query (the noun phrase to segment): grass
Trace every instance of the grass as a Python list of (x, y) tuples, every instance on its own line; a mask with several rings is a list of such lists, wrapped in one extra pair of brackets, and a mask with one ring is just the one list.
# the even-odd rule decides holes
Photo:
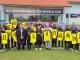
[(53, 50), (48, 51), (50, 50), (44, 50), (46, 49), (40, 50), (42, 51), (38, 50), (36, 51), (32, 49), (33, 50), (27, 51), (29, 50), (23, 50), (17, 51), (19, 50), (13, 50), (5, 51), (0, 53), (0, 60), (80, 60), (80, 51), (76, 52), (74, 51), (72, 52), (68, 50), (63, 50), (59, 49), (61, 50), (56, 50), (55, 49)]

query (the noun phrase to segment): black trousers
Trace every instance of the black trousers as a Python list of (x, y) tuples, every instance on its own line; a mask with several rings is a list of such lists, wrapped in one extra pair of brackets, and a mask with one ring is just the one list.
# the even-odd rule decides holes
[(70, 47), (70, 41), (65, 41), (65, 49), (69, 49)]
[(17, 47), (16, 43), (17, 45), (17, 42), (14, 42), (12, 37), (11, 42), (11, 48)]
[(79, 50), (79, 44), (78, 43), (76, 44), (72, 44), (72, 49)]
[(27, 41), (27, 46), (29, 51), (31, 49), (31, 45), (32, 45), (30, 42), (30, 37)]
[(26, 45), (21, 44), (23, 45), (19, 44), (18, 45), (18, 50), (22, 49), (23, 50), (24, 50), (24, 46)]
[(37, 49), (39, 47), (40, 49), (42, 44), (39, 44), (38, 42), (35, 42), (35, 45)]
[(70, 47), (68, 48), (73, 48), (73, 45), (71, 41), (70, 42)]
[(53, 39), (52, 37), (52, 47), (57, 47), (57, 39)]
[(58, 41), (58, 47), (63, 47), (63, 41)]
[(39, 48), (37, 47), (41, 48), (42, 43), (42, 39), (41, 35), (37, 35), (37, 41), (35, 43), (36, 48)]
[[(1, 48), (1, 49), (9, 49), (9, 48), (8, 44), (3, 45), (2, 43)], [(4, 47), (5, 45), (5, 48)]]

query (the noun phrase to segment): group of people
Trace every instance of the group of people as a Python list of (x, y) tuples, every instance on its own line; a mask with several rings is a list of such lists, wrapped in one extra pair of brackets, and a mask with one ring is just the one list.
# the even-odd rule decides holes
[[(50, 25), (52, 24), (48, 23), (44, 26), (41, 24), (37, 24), (33, 26), (32, 27), (32, 23), (30, 23), (27, 25), (28, 24), (24, 25), (28, 27), (27, 28), (23, 28), (23, 27), (22, 23), (20, 23), (15, 27), (17, 28), (14, 28), (13, 24), (11, 29), (7, 26), (6, 25), (2, 26), (0, 26), (0, 50), (4, 51), (6, 49), (11, 49), (9, 48), (13, 49), (17, 48), (19, 50), (21, 49), (24, 50), (26, 45), (27, 47), (28, 51), (29, 50), (33, 49), (31, 48), (34, 47), (36, 51), (39, 47), (39, 50), (42, 50), (43, 48), (43, 47), (48, 50), (55, 49), (67, 49), (72, 51), (75, 50), (77, 52), (79, 49), (80, 40), (79, 42), (80, 38), (80, 33), (79, 35), (80, 31), (80, 26), (76, 26), (74, 22), (73, 22), (71, 26), (67, 25), (66, 25), (64, 30), (61, 28), (63, 27), (57, 24)], [(4, 34), (2, 33), (7, 33), (7, 34), (6, 36), (8, 35), (8, 37), (6, 37), (1, 34)], [(16, 37), (15, 39), (12, 34), (13, 33), (13, 31)], [(7, 32), (6, 31), (7, 30), (9, 30), (8, 34)]]

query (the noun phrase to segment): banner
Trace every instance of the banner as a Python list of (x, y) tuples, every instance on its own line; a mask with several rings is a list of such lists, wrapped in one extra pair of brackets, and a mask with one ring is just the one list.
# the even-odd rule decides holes
[(50, 31), (44, 31), (43, 35), (44, 33), (44, 41), (49, 41), (51, 39), (50, 35), (51, 37)]
[(2, 33), (1, 35), (2, 39), (0, 40), (2, 40), (2, 44), (7, 44), (8, 42), (7, 43), (8, 39), (8, 34), (6, 33)]
[(71, 31), (65, 31), (65, 41), (71, 41), (72, 39)]
[(78, 43), (80, 43), (80, 31), (79, 33), (78, 31), (77, 36)]
[(73, 33), (72, 36), (72, 44), (76, 44), (77, 42), (77, 37), (75, 33)]
[(63, 14), (63, 9), (61, 8), (56, 8), (52, 9), (54, 8), (50, 9), (51, 8), (45, 9), (43, 8), (39, 9), (33, 8), (35, 9), (31, 8), (15, 8), (9, 7), (5, 7), (5, 13), (11, 13), (16, 14), (14, 13), (18, 14), (16, 13), (21, 14)]
[(16, 31), (13, 31), (12, 33), (12, 37), (15, 42), (17, 42)]
[(52, 38), (55, 39), (57, 38), (57, 30), (55, 29), (53, 29), (52, 34)]
[(64, 36), (62, 31), (58, 31), (58, 41), (62, 41)]
[(36, 42), (36, 38), (37, 36), (35, 32), (34, 32), (30, 34), (30, 41), (31, 43), (35, 43)]

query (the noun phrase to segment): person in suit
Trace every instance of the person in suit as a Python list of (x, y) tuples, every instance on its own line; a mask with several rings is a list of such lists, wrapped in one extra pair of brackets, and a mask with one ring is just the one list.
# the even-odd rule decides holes
[(22, 46), (22, 50), (24, 50), (25, 42), (25, 36), (26, 36), (25, 32), (26, 34), (25, 29), (24, 30), (21, 23), (19, 26), (19, 27), (16, 32), (17, 40), (18, 49), (19, 51)]

